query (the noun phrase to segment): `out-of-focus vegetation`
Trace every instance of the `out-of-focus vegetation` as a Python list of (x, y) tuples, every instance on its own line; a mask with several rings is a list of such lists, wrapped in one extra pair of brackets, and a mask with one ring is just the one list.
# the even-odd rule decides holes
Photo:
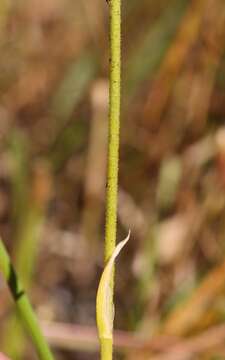
[[(116, 286), (115, 358), (136, 359), (196, 360), (225, 359), (225, 235), (225, 5), (224, 0), (128, 0), (123, 0), (123, 16), (123, 94), (120, 175), (118, 241), (131, 229), (131, 238), (118, 263)], [(108, 94), (108, 6), (105, 0), (25, 0), (17, 1), (1, 0), (0, 6), (0, 232), (34, 304), (47, 338), (52, 345), (58, 359), (99, 359), (95, 325), (95, 295), (102, 267), (103, 254)], [(12, 304), (4, 280), (0, 278), (0, 317), (1, 351), (11, 356), (13, 360), (36, 359), (33, 350), (15, 318)]]

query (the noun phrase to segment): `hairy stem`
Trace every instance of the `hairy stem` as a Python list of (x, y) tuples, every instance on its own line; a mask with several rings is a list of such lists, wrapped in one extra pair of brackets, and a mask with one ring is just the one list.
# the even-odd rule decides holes
[(119, 152), (119, 142), (120, 120), (120, 87), (121, 65), (121, 59), (120, 61), (121, 53), (121, 0), (112, 0), (109, 2), (110, 14), (110, 76), (109, 109), (109, 122), (108, 155), (107, 189), (106, 200), (106, 221), (105, 244), (105, 262), (107, 262), (114, 250), (116, 242), (117, 204), (118, 190), (118, 174)]
[[(115, 248), (116, 244), (117, 218), (118, 177), (119, 163), (119, 145), (120, 123), (120, 95), (121, 61), (121, 0), (109, 0), (110, 24), (110, 35), (109, 39), (110, 49), (110, 74), (109, 97), (109, 123), (108, 146), (108, 159), (107, 182), (106, 205), (106, 217), (105, 240), (105, 264), (109, 260)], [(101, 360), (111, 360), (113, 356), (113, 336), (109, 339), (100, 339), (101, 347)], [(113, 298), (114, 276), (114, 270), (113, 268), (110, 283), (111, 289), (110, 293), (109, 312), (111, 318), (113, 318)]]

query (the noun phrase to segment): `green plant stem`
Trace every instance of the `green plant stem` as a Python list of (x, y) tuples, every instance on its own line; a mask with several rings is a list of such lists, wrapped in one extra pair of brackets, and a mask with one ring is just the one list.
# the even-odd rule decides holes
[[(23, 133), (16, 128), (11, 135), (9, 145), (12, 163), (12, 178), (11, 176), (13, 205), (12, 209), (13, 215), (14, 234), (15, 246), (12, 253), (13, 261), (20, 277), (20, 279), (27, 291), (31, 288), (33, 275), (36, 265), (36, 261), (38, 253), (38, 247), (40, 238), (40, 234), (44, 220), (44, 215), (48, 196), (39, 194), (38, 190), (39, 186), (36, 184), (42, 184), (42, 189), (48, 189), (44, 192), (48, 194), (49, 175), (48, 168), (43, 160), (36, 160), (32, 165), (32, 173), (28, 166), (30, 158), (30, 145), (28, 140)], [(7, 320), (2, 341), (2, 348), (3, 352), (13, 359), (23, 359), (27, 345), (25, 333), (20, 320), (14, 312)]]
[(105, 244), (105, 262), (107, 262), (114, 250), (116, 242), (117, 204), (118, 190), (118, 174), (119, 152), (119, 142), (120, 120), (120, 87), (121, 65), (121, 9), (121, 0), (110, 0), (109, 4), (110, 14), (110, 78), (109, 101), (109, 123), (108, 156), (107, 188), (106, 199), (106, 221)]
[[(120, 122), (120, 95), (121, 59), (121, 0), (109, 0), (110, 26), (110, 34), (109, 38), (110, 48), (110, 74), (109, 97), (109, 123), (108, 146), (108, 159), (107, 182), (106, 205), (106, 217), (105, 240), (105, 264), (109, 260), (115, 248), (116, 244), (117, 218), (118, 179), (119, 159), (119, 144)], [(113, 335), (111, 339), (100, 338), (101, 352), (101, 360), (111, 360), (113, 356)], [(110, 281), (110, 285), (112, 289), (111, 294), (109, 314), (112, 319), (113, 317), (113, 298), (114, 276), (114, 269), (113, 269)]]
[(43, 360), (52, 360), (54, 359), (49, 347), (41, 331), (35, 314), (27, 296), (19, 280), (11, 262), (10, 258), (4, 245), (0, 239), (0, 269), (8, 285), (15, 303), (17, 311), (36, 348), (40, 359)]
[(112, 358), (113, 348), (113, 344), (112, 339), (107, 339), (103, 338), (102, 340), (101, 338), (101, 359), (107, 360), (111, 360)]

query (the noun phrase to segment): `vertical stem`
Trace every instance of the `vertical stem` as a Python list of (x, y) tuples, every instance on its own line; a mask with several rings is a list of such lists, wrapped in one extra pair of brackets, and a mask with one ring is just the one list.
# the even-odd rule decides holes
[[(110, 74), (109, 97), (109, 124), (108, 147), (108, 161), (107, 182), (106, 205), (106, 216), (105, 239), (105, 263), (106, 263), (114, 251), (116, 244), (117, 218), (118, 177), (119, 163), (119, 144), (120, 122), (120, 93), (121, 61), (121, 0), (109, 0), (110, 24), (110, 33), (109, 37), (110, 51)], [(113, 356), (113, 338), (108, 339), (101, 339), (101, 360), (111, 360)], [(109, 310), (111, 318), (113, 318), (113, 298), (114, 276), (114, 270), (113, 270), (111, 279), (112, 295), (110, 302), (111, 309)]]
[(113, 344), (111, 339), (102, 338), (104, 339), (101, 340), (101, 360), (112, 360), (113, 348)]
[(11, 262), (9, 256), (3, 243), (0, 238), (0, 269), (8, 285), (11, 292), (13, 298), (15, 302), (16, 308), (21, 319), (29, 334), (38, 353), (40, 360), (53, 360), (53, 356), (43, 335), (40, 328), (35, 314), (30, 303), (26, 294), (19, 280)]
[(109, 4), (110, 14), (110, 77), (109, 100), (109, 129), (108, 152), (108, 170), (107, 174), (106, 215), (105, 249), (105, 262), (109, 259), (112, 254), (115, 247), (116, 241), (117, 206), (118, 186), (118, 174), (119, 152), (119, 142), (120, 120), (120, 87), (121, 65), (121, 0), (110, 0)]

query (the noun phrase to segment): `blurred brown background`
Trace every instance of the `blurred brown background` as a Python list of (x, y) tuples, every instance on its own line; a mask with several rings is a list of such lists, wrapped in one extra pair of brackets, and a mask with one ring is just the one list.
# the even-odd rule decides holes
[[(225, 215), (225, 4), (224, 0), (124, 0), (122, 5), (123, 49), (121, 144), (118, 222), (118, 241), (131, 229), (132, 237), (118, 261), (116, 282), (115, 359), (201, 360), (225, 359)], [(108, 91), (108, 6), (105, 0), (0, 0), (0, 232), (36, 309), (45, 333), (55, 352), (57, 360), (99, 359), (95, 328), (95, 295), (103, 264), (104, 217), (106, 174)], [(0, 277), (0, 308), (1, 350), (16, 360), (36, 358), (29, 340), (25, 337), (13, 312), (13, 307), (4, 281)]]

